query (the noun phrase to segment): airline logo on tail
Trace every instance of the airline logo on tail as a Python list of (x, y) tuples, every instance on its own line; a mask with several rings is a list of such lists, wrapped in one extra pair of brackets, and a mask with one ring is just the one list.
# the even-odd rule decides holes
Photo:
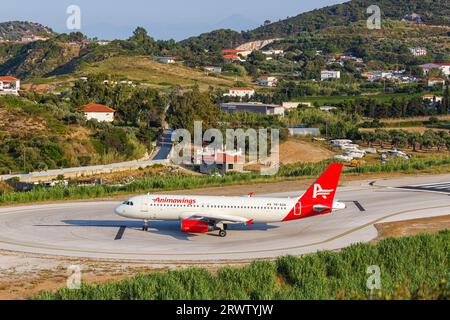
[(327, 195), (328, 197), (334, 190), (335, 189), (326, 190), (322, 189), (321, 185), (319, 184), (314, 184), (313, 195), (313, 199), (317, 199), (318, 196), (320, 196), (324, 199), (327, 199)]

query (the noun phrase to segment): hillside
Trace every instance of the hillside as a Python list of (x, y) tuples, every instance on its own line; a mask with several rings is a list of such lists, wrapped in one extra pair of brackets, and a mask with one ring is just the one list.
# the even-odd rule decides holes
[[(287, 19), (265, 25), (250, 31), (239, 33), (229, 30), (218, 30), (185, 40), (182, 44), (188, 46), (202, 45), (208, 48), (208, 44), (214, 43), (214, 47), (226, 48), (237, 47), (244, 43), (255, 40), (290, 37), (294, 37), (299, 35), (303, 32), (312, 32), (338, 26), (348, 26), (358, 21), (366, 21), (369, 16), (366, 12), (368, 7), (374, 4), (371, 0), (353, 0), (345, 3), (326, 7), (303, 13)], [(446, 26), (450, 25), (450, 2), (446, 0), (428, 0), (424, 1), (418, 0), (380, 0), (375, 3), (381, 8), (383, 19), (401, 20), (407, 15), (415, 13), (421, 16), (424, 24), (433, 25), (441, 25)]]
[(80, 47), (77, 45), (69, 45), (68, 43), (58, 42), (55, 40), (48, 40), (46, 41), (41, 41), (31, 42), (25, 45), (14, 55), (0, 65), (0, 74), (4, 74), (17, 76), (21, 78), (40, 77), (45, 76), (61, 66), (66, 64), (80, 54)]
[(75, 113), (75, 109), (62, 102), (45, 102), (37, 103), (28, 99), (9, 96), (2, 96), (0, 100), (0, 174), (22, 171), (33, 171), (94, 164), (108, 163), (141, 158), (147, 150), (136, 138), (133, 132), (106, 125), (95, 126), (80, 119), (79, 114)]
[[(369, 0), (354, 0), (348, 2), (319, 9), (304, 13), (291, 18), (260, 27), (254, 30), (249, 32), (250, 38), (264, 38), (278, 36), (290, 36), (298, 34), (305, 31), (313, 31), (335, 26), (346, 26), (353, 22), (367, 19), (368, 15), (366, 11), (369, 6), (375, 3)], [(400, 20), (409, 14), (415, 13), (421, 16), (425, 24), (442, 25), (450, 25), (450, 2), (446, 0), (380, 0), (375, 2), (380, 8), (382, 12), (382, 18), (387, 18), (395, 20)]]
[[(174, 86), (186, 87), (190, 86), (197, 85), (203, 90), (207, 90), (210, 86), (219, 87), (232, 86), (236, 80), (237, 77), (213, 76), (207, 76), (202, 70), (189, 68), (179, 64), (168, 65), (152, 61), (149, 56), (133, 56), (129, 57), (123, 56), (118, 57), (113, 57), (97, 63), (85, 64), (83, 66), (77, 74), (81, 75), (102, 73), (107, 74), (111, 74), (119, 77), (141, 82), (150, 86), (163, 89)], [(241, 81), (250, 80), (245, 77), (238, 77), (237, 79)]]
[(4, 22), (0, 23), (0, 41), (20, 41), (23, 36), (27, 36), (31, 35), (38, 36), (46, 36), (46, 37), (54, 35), (54, 33), (52, 29), (38, 23), (29, 22), (21, 21), (11, 21), (9, 22)]

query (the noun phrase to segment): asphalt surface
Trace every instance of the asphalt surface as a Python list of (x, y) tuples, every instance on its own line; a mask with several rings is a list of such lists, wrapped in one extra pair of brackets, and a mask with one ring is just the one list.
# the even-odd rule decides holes
[[(441, 176), (413, 177), (390, 180), (357, 182), (339, 189), (336, 198), (347, 203), (348, 209), (328, 215), (290, 222), (248, 226), (231, 226), (227, 238), (219, 238), (216, 233), (206, 234), (182, 234), (178, 222), (153, 221), (150, 225), (150, 230), (146, 232), (141, 231), (142, 222), (124, 219), (115, 215), (112, 209), (119, 203), (111, 202), (81, 202), (40, 205), (6, 208), (0, 208), (0, 249), (41, 254), (102, 259), (147, 260), (153, 262), (162, 261), (197, 261), (246, 260), (258, 258), (268, 258), (290, 254), (301, 254), (330, 249), (338, 249), (354, 243), (370, 241), (377, 236), (376, 223), (450, 214), (450, 199), (447, 193), (401, 188), (411, 186), (450, 183), (450, 174)], [(302, 191), (278, 194), (271, 196), (296, 196)]]

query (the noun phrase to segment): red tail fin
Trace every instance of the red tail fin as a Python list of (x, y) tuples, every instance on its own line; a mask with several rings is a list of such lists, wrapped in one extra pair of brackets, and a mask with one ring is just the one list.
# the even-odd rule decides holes
[(299, 219), (321, 214), (326, 214), (331, 212), (333, 207), (333, 203), (343, 165), (337, 163), (333, 163), (328, 168), (317, 180), (303, 195), (299, 200), (296, 206), (291, 211), (284, 221)]

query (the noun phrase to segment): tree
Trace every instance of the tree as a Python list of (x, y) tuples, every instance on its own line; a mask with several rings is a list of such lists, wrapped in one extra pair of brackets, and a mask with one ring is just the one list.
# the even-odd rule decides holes
[(211, 102), (211, 96), (207, 93), (202, 93), (197, 90), (193, 90), (180, 95), (172, 96), (170, 105), (167, 114), (167, 120), (170, 126), (175, 129), (188, 129), (192, 134), (195, 121), (202, 121), (202, 125), (204, 130), (211, 128), (218, 128), (218, 121), (221, 111), (219, 106)]
[(416, 152), (416, 150), (417, 144), (421, 142), (421, 136), (419, 133), (415, 132), (412, 132), (408, 134), (408, 144), (410, 145), (414, 152)]
[(376, 141), (378, 141), (382, 149), (383, 147), (384, 149), (384, 143), (389, 141), (390, 137), (390, 136), (389, 132), (383, 129), (376, 129), (375, 131)]

